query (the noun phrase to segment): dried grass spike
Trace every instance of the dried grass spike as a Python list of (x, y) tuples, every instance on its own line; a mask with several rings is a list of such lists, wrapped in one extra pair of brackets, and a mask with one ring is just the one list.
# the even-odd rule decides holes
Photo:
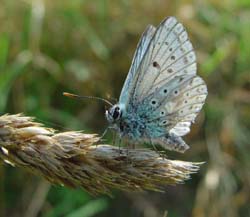
[(197, 172), (201, 163), (196, 163), (172, 160), (160, 157), (157, 152), (147, 149), (126, 149), (104, 144), (95, 144), (100, 142), (99, 137), (95, 134), (86, 134), (74, 131), (59, 133), (56, 134), (54, 129), (42, 127), (43, 125), (34, 121), (33, 118), (20, 115), (6, 115), (0, 116), (0, 157), (6, 162), (11, 164), (31, 171), (42, 176), (51, 182), (56, 184), (60, 184), (72, 187), (81, 187), (93, 194), (110, 194), (111, 190), (115, 188), (125, 191), (141, 191), (145, 190), (162, 191), (164, 186), (182, 183), (186, 180), (190, 178), (190, 174)]

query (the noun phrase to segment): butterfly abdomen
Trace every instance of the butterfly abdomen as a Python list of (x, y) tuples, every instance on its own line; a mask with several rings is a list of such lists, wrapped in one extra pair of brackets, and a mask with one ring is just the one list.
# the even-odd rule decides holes
[(165, 149), (172, 150), (170, 151), (175, 151), (183, 153), (188, 149), (189, 149), (189, 147), (181, 137), (174, 134), (169, 133), (162, 137), (151, 139), (151, 141), (153, 144), (157, 144), (162, 146)]

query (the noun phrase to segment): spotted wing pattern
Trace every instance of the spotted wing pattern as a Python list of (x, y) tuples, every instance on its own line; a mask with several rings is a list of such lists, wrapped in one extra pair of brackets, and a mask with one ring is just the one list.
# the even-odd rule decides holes
[[(156, 30), (154, 35), (140, 64), (134, 77), (136, 85), (133, 86), (129, 102), (131, 107), (135, 107), (137, 111), (141, 112), (141, 116), (145, 115), (148, 123), (156, 123), (161, 127), (165, 127), (167, 133), (180, 137), (186, 135), (190, 130), (190, 126), (200, 111), (205, 101), (207, 94), (207, 88), (204, 82), (200, 77), (196, 75), (197, 68), (195, 55), (192, 44), (189, 40), (187, 33), (182, 24), (177, 21), (175, 17), (169, 17), (162, 22)], [(149, 135), (152, 137), (155, 135)]]

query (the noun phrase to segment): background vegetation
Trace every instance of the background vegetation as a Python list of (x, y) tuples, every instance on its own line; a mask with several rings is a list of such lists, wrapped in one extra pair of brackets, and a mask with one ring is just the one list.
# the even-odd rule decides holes
[(122, 86), (130, 65), (133, 53), (140, 35), (149, 23), (156, 25), (166, 16), (173, 15), (183, 22), (189, 33), (198, 57), (199, 68), (198, 72), (205, 80), (208, 86), (209, 95), (205, 106), (192, 129), (191, 133), (184, 138), (192, 147), (185, 155), (168, 153), (170, 158), (192, 161), (206, 161), (200, 172), (184, 185), (166, 188), (166, 194), (146, 192), (142, 194), (115, 192), (113, 199), (104, 196), (93, 197), (80, 189), (73, 190), (57, 186), (51, 186), (43, 180), (29, 173), (6, 165), (0, 162), (0, 216), (25, 217), (39, 216), (46, 217), (65, 216), (69, 217), (102, 216), (138, 216), (153, 217), (164, 216), (167, 210), (168, 216), (221, 217), (250, 216), (250, 141), (250, 6), (250, 0), (201, 1), (197, 0), (181, 0), (177, 1), (163, 0), (126, 1), (102, 0), (93, 1), (83, 0), (60, 1), (36, 0), (0, 0), (0, 113), (23, 113), (36, 117), (48, 126), (63, 130), (68, 129), (102, 133), (106, 126), (103, 105), (92, 101), (75, 101), (62, 96), (63, 91), (73, 92), (78, 94), (118, 98)]

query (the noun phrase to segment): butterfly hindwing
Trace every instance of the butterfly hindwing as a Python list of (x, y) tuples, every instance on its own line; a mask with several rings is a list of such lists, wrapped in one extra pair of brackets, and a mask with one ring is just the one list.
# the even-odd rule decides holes
[[(193, 75), (187, 75), (183, 76), (177, 76), (160, 87), (153, 93), (146, 97), (138, 107), (137, 111), (140, 116), (146, 115), (146, 126), (153, 126), (153, 129), (146, 133), (149, 137), (151, 142), (159, 144), (166, 149), (173, 150), (180, 152), (183, 152), (190, 147), (183, 141), (181, 137), (189, 133), (191, 124), (195, 119), (197, 115), (200, 111), (205, 101), (207, 94), (207, 89), (205, 83), (199, 76)], [(156, 131), (164, 132), (161, 136), (155, 136)]]
[(186, 87), (180, 88), (180, 97), (171, 100), (176, 103), (176, 110), (174, 115), (176, 114), (178, 118), (177, 117), (177, 122), (175, 126), (170, 130), (170, 133), (174, 133), (175, 135), (182, 136), (186, 135), (190, 131), (190, 127), (191, 123), (193, 123), (196, 117), (200, 111), (205, 101), (207, 94), (207, 88), (204, 81), (199, 77), (197, 76), (192, 79), (191, 79)]
[(166, 128), (166, 132), (173, 133), (178, 136), (183, 136), (187, 134), (190, 130), (190, 126), (192, 122), (194, 122), (195, 118), (200, 111), (205, 101), (207, 94), (207, 89), (205, 84), (203, 80), (198, 76), (188, 75), (190, 76), (178, 76), (164, 85), (152, 94), (148, 96), (145, 100), (144, 105), (147, 104), (151, 106), (150, 110), (152, 111), (151, 116), (152, 117), (148, 117), (149, 122), (158, 122), (158, 125)]

